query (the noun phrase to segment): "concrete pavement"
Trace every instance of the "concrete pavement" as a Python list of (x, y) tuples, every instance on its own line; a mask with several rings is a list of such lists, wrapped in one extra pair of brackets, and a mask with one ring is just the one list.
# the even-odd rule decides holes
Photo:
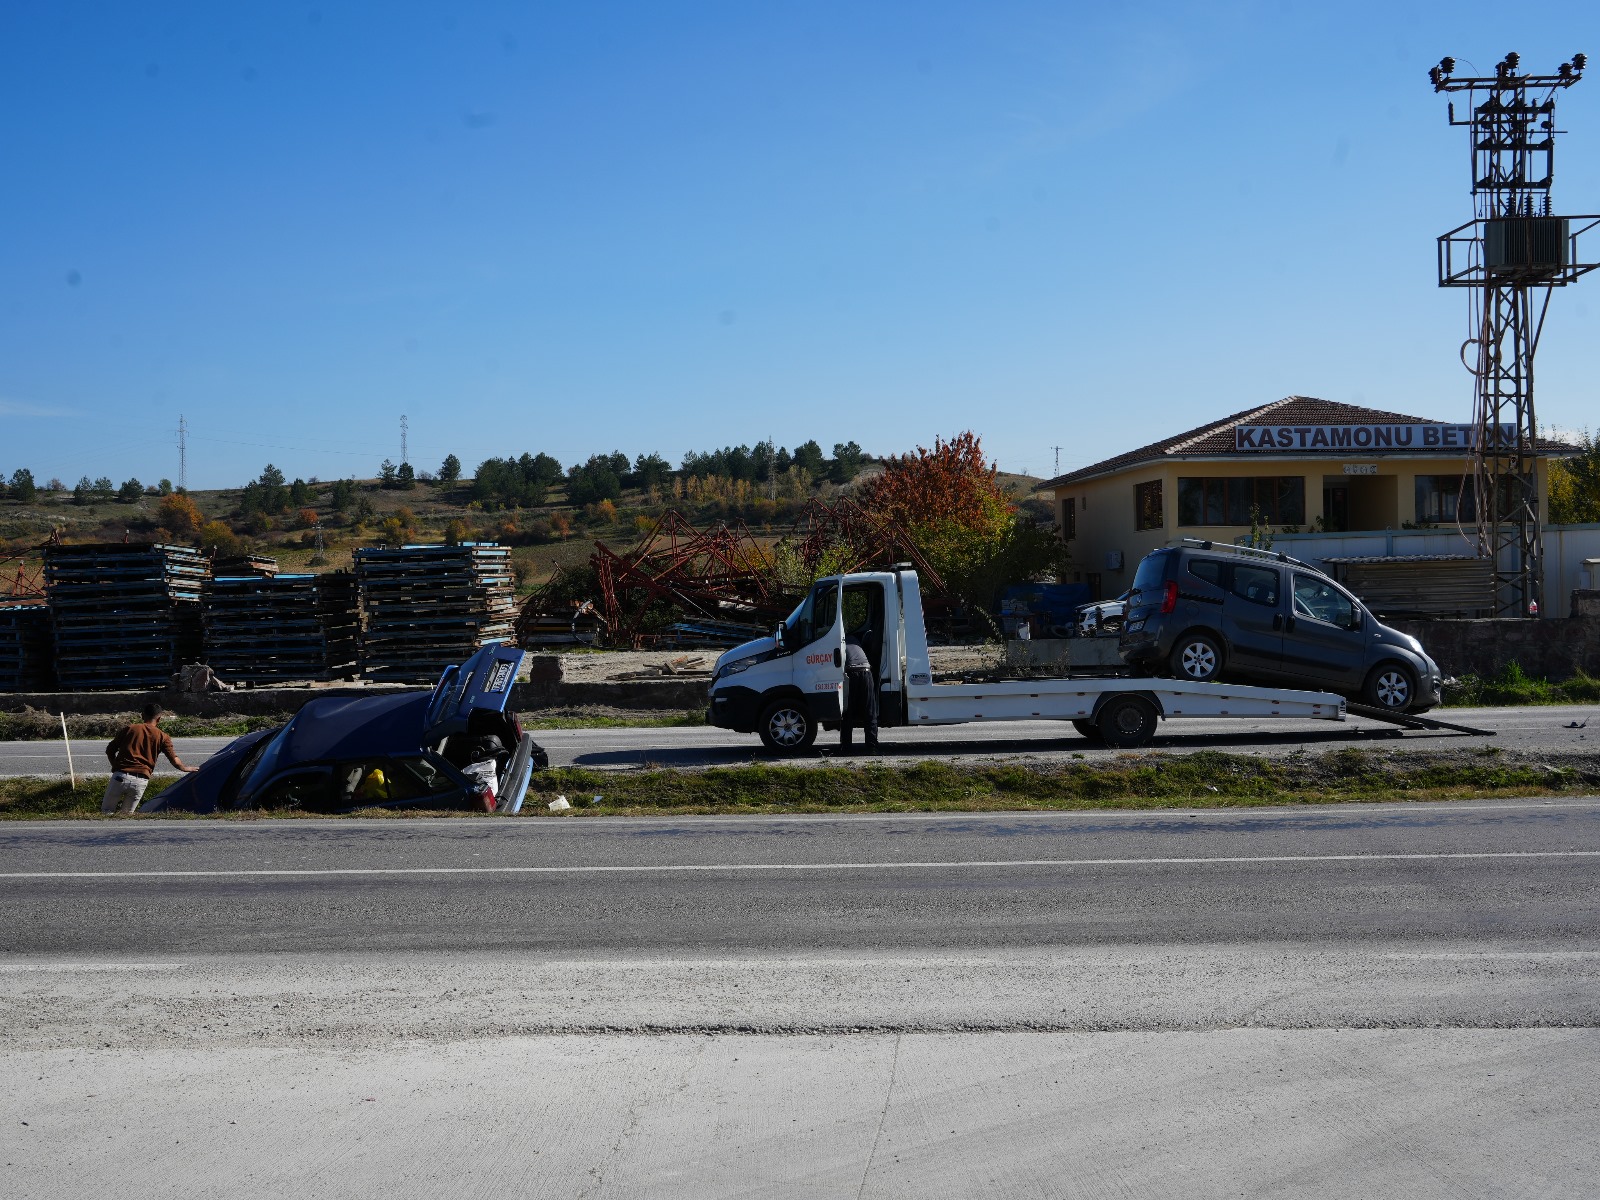
[(14, 1086), (0, 1092), (5, 1193), (53, 1199), (106, 1192), (184, 1196), (996, 1196), (1578, 1196), (1592, 1194), (1600, 1143), (1590, 1092), (1600, 1057), (1600, 798), (1267, 810), (576, 821), (9, 823), (0, 828), (0, 1041)]
[[(1600, 715), (1592, 705), (1440, 710), (1432, 715), (1451, 722), (1495, 731), (1495, 737), (1484, 737), (1440, 731), (1397, 731), (1394, 726), (1355, 716), (1346, 721), (1181, 719), (1164, 722), (1150, 749), (1173, 753), (1214, 750), (1275, 755), (1368, 744), (1406, 751), (1431, 751), (1493, 745), (1505, 751), (1585, 753), (1600, 744), (1600, 719), (1577, 729), (1568, 726)], [(707, 727), (681, 728), (620, 728), (537, 731), (534, 736), (549, 752), (552, 765), (624, 770), (655, 766), (702, 767), (770, 760), (755, 737)], [(1062, 722), (1022, 722), (889, 730), (883, 736), (889, 762), (1015, 760), (1038, 762), (1096, 761), (1120, 754), (1083, 738)], [(44, 742), (0, 742), (0, 776), (54, 775), (67, 773), (66, 751), (61, 741)], [(233, 739), (227, 738), (175, 738), (180, 757), (195, 766)], [(75, 765), (81, 774), (105, 773), (102, 742), (74, 743)], [(833, 762), (831, 735), (823, 734), (815, 753), (782, 761), (813, 765)]]

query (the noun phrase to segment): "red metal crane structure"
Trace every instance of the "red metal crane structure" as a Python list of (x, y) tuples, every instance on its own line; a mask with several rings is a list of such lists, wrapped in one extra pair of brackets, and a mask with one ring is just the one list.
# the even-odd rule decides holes
[(813, 500), (789, 530), (777, 537), (757, 538), (742, 520), (698, 529), (678, 510), (666, 511), (631, 550), (620, 553), (597, 541), (586, 572), (560, 572), (525, 601), (517, 622), (518, 643), (527, 646), (566, 640), (590, 640), (578, 632), (580, 623), (598, 620), (597, 638), (613, 646), (638, 646), (648, 637), (647, 622), (664, 617), (703, 623), (714, 636), (719, 625), (736, 641), (742, 626), (765, 626), (784, 617), (817, 573), (840, 573), (910, 561), (923, 576), (925, 591), (937, 598), (945, 590), (942, 580), (902, 529), (845, 499), (829, 504)]

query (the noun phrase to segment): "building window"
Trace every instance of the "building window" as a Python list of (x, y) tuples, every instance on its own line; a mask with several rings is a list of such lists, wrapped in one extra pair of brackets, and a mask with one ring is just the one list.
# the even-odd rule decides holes
[(1252, 509), (1258, 509), (1263, 520), (1272, 524), (1297, 525), (1305, 523), (1304, 478), (1299, 476), (1285, 477), (1252, 477), (1234, 478), (1180, 477), (1178, 481), (1178, 522), (1179, 526), (1236, 525), (1252, 525)]
[(1163, 528), (1164, 523), (1162, 492), (1162, 480), (1154, 480), (1136, 485), (1136, 527), (1139, 531)]
[(1456, 475), (1420, 475), (1415, 478), (1416, 522), (1421, 523), (1455, 524), (1458, 520), (1464, 523), (1476, 523), (1475, 493), (1471, 481), (1465, 477)]
[(1061, 514), (1061, 535), (1063, 539), (1070, 539), (1076, 536), (1076, 497), (1068, 497), (1062, 501)]

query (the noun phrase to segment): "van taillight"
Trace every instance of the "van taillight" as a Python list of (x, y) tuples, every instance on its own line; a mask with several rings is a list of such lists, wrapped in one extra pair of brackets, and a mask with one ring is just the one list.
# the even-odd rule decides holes
[(1178, 597), (1178, 586), (1175, 581), (1170, 581), (1165, 584), (1159, 612), (1164, 615), (1172, 613), (1175, 609)]

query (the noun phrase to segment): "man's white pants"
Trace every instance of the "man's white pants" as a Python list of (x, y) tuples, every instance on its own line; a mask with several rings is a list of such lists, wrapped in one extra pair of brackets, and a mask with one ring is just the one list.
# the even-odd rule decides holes
[(127, 773), (114, 771), (103, 796), (101, 809), (103, 814), (119, 812), (123, 815), (130, 815), (136, 811), (148, 784), (148, 779)]

